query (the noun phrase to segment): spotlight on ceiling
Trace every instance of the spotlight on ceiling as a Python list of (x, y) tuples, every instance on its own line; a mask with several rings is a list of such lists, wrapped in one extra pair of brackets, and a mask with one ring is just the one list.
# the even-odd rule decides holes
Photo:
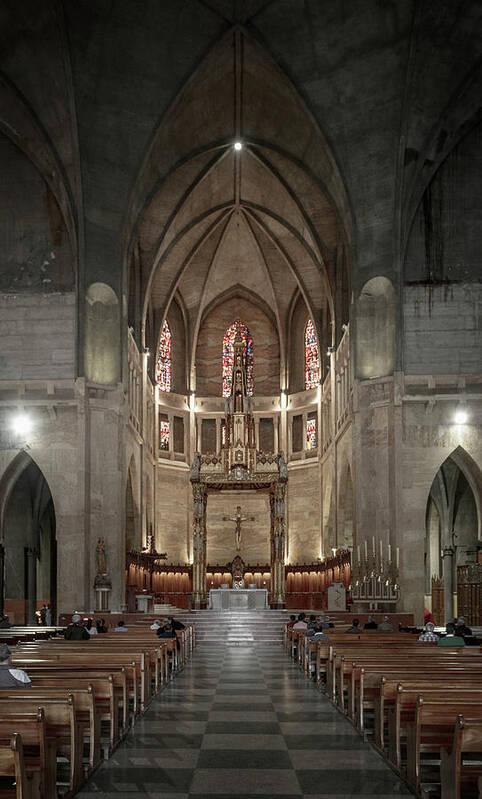
[(31, 418), (23, 413), (21, 413), (12, 418), (12, 428), (15, 434), (21, 436), (26, 436), (31, 432), (33, 425)]
[(466, 424), (468, 419), (468, 415), (465, 409), (459, 407), (456, 411), (454, 415), (454, 419), (455, 423), (459, 425), (462, 425)]
[(234, 144), (234, 149), (237, 151), (241, 151), (242, 147), (243, 146), (241, 141), (236, 141)]

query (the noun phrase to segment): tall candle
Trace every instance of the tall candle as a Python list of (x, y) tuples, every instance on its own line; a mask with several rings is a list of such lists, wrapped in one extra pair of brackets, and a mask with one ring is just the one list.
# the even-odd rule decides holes
[(368, 547), (367, 540), (364, 541), (365, 555), (365, 559), (367, 559), (368, 553)]
[(360, 545), (358, 545), (357, 548), (357, 556), (358, 562), (359, 564), (361, 560), (360, 555)]
[(400, 550), (397, 546), (396, 551), (396, 565), (397, 569), (399, 568), (400, 560)]
[(383, 544), (381, 539), (380, 541), (380, 560), (382, 560), (383, 556)]
[(392, 545), (388, 544), (388, 560), (390, 564), (391, 562), (391, 546)]
[(375, 536), (373, 536), (372, 541), (373, 551), (373, 555), (377, 554), (376, 553), (375, 546)]

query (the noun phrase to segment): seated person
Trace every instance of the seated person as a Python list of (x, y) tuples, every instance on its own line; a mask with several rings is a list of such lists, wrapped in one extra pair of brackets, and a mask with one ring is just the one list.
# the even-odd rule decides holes
[(374, 630), (378, 629), (378, 624), (377, 624), (373, 615), (370, 615), (367, 623), (365, 623), (364, 628), (366, 630)]
[(307, 624), (305, 620), (306, 616), (306, 614), (302, 612), (298, 615), (298, 618), (293, 627), (294, 630), (300, 630), (302, 631), (307, 629)]
[(11, 664), (11, 652), (9, 648), (6, 644), (0, 644), (0, 688), (28, 688), (32, 685), (31, 681), (26, 672), (21, 669), (13, 667)]
[(463, 638), (459, 636), (455, 635), (455, 625), (452, 623), (447, 623), (446, 628), (446, 633), (445, 637), (441, 637), (438, 641), (437, 646), (455, 647), (460, 647), (465, 646), (465, 642)]
[(287, 628), (291, 628), (293, 627), (296, 620), (296, 616), (293, 614), (290, 615), (290, 621), (286, 624)]
[(0, 614), (0, 629), (4, 629), (11, 628), (12, 625), (10, 623), (9, 618), (8, 616), (4, 614)]
[(150, 629), (154, 631), (157, 631), (161, 626), (161, 621), (159, 620), (155, 620), (151, 626), (150, 624)]
[(96, 622), (96, 627), (99, 634), (102, 633), (107, 633), (108, 631), (106, 624), (104, 619), (98, 619)]
[(119, 620), (116, 627), (115, 626), (114, 632), (128, 632), (128, 628), (126, 627), (124, 622), (123, 620)]
[(418, 641), (421, 642), (439, 642), (439, 636), (434, 632), (435, 626), (433, 622), (427, 622), (425, 626), (425, 631), (419, 636)]
[(70, 625), (65, 629), (64, 634), (64, 639), (73, 641), (90, 640), (90, 636), (87, 630), (81, 623), (81, 616), (75, 612), (72, 617), (72, 621)]
[(458, 636), (464, 637), (468, 636), (472, 636), (472, 630), (466, 624), (465, 618), (461, 615), (457, 620), (455, 626), (455, 634)]
[(179, 620), (175, 620), (173, 616), (169, 616), (168, 619), (169, 623), (171, 624), (172, 628), (174, 631), (179, 630), (183, 630), (185, 629), (185, 625), (181, 622)]
[(317, 620), (315, 615), (314, 614), (310, 614), (309, 619), (307, 623), (307, 629), (309, 630), (314, 629), (317, 624)]
[[(326, 634), (321, 624), (317, 624), (312, 631), (308, 630), (307, 632), (306, 647), (306, 651), (308, 654), (310, 643), (314, 641), (317, 642), (330, 642), (330, 638)], [(312, 675), (315, 671), (316, 651), (311, 653), (310, 672)], [(310, 636), (310, 632), (312, 633)]]
[(363, 631), (360, 627), (360, 623), (359, 619), (355, 618), (354, 620), (353, 618), (352, 626), (345, 631), (348, 633), (360, 633)]
[(393, 631), (393, 626), (390, 622), (389, 617), (385, 615), (382, 622), (378, 625), (378, 629), (382, 631)]
[(425, 625), (429, 622), (433, 623), (435, 626), (435, 620), (431, 612), (426, 608), (424, 608), (424, 625)]
[(98, 633), (97, 626), (93, 624), (93, 620), (90, 617), (87, 621), (86, 625), (86, 629), (90, 636), (99, 634)]
[(159, 638), (177, 638), (176, 633), (173, 629), (168, 619), (165, 619), (161, 626), (159, 628), (156, 633)]

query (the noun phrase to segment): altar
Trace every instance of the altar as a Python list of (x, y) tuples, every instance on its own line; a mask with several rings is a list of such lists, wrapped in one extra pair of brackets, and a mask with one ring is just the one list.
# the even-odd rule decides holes
[(216, 589), (211, 589), (209, 593), (209, 609), (218, 610), (260, 610), (268, 607), (268, 591), (265, 589), (227, 589), (220, 588)]

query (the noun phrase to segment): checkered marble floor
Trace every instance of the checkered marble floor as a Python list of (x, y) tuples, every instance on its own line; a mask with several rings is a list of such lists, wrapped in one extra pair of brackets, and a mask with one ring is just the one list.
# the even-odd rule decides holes
[(155, 797), (161, 799), (231, 799), (252, 797), (330, 799), (381, 797), (385, 799), (410, 795), (408, 790), (312, 683), (308, 682), (279, 647), (237, 647), (199, 645), (190, 663), (154, 702), (110, 760), (95, 773), (79, 795), (79, 799)]

